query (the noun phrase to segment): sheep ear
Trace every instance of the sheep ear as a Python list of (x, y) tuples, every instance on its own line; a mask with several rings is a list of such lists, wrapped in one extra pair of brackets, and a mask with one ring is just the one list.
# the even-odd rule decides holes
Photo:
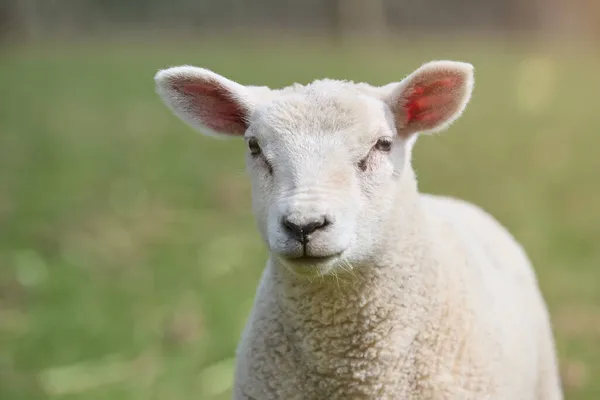
[(386, 93), (384, 99), (392, 111), (395, 118), (396, 127), (399, 135), (406, 138), (417, 132), (430, 133), (440, 131), (446, 128), (462, 114), (471, 96), (474, 84), (474, 69), (471, 64), (451, 61), (434, 61), (423, 65), (394, 87), (387, 85), (382, 88)]
[(241, 85), (207, 69), (189, 66), (180, 66), (159, 71), (155, 76), (156, 91), (167, 106), (181, 119), (204, 134), (216, 136), (243, 136), (248, 127), (248, 120), (256, 105), (257, 100), (251, 88)]

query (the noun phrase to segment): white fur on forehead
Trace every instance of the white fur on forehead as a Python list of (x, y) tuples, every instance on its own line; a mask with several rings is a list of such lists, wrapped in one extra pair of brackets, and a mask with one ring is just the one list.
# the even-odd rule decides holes
[(320, 94), (333, 95), (361, 95), (359, 94), (377, 96), (379, 93), (378, 88), (362, 82), (355, 82), (348, 80), (340, 80), (325, 78), (327, 79), (320, 79), (304, 85), (298, 83), (282, 88), (277, 91), (280, 94), (296, 93), (310, 95)]
[(256, 116), (259, 122), (268, 124), (270, 128), (282, 132), (286, 131), (291, 133), (305, 131), (313, 133), (324, 132), (344, 131), (352, 127), (362, 127), (368, 134), (384, 121), (386, 106), (378, 98), (376, 88), (364, 83), (327, 79), (313, 81), (307, 85), (295, 84), (271, 92), (271, 101), (260, 110)]

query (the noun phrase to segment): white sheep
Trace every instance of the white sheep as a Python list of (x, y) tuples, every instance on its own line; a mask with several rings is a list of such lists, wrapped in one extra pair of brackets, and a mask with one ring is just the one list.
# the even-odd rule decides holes
[(530, 262), (520, 245), (493, 217), (472, 204), (450, 198), (420, 194), (411, 164), (411, 150), (418, 134), (441, 131), (460, 116), (471, 96), (474, 79), (473, 66), (466, 63), (439, 60), (425, 64), (402, 81), (380, 87), (335, 80), (319, 80), (307, 85), (295, 85), (278, 90), (238, 84), (207, 69), (185, 66), (161, 70), (155, 77), (158, 94), (176, 115), (205, 134), (243, 137), (248, 144), (247, 167), (252, 183), (253, 208), (260, 232), (271, 253), (259, 285), (254, 306), (238, 347), (234, 389), (234, 399), (360, 399), (559, 400), (563, 398), (549, 316)]

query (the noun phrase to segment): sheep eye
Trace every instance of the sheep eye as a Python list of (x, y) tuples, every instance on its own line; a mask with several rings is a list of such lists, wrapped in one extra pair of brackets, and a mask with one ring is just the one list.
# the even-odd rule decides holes
[(376, 143), (374, 147), (378, 150), (384, 152), (388, 152), (391, 150), (393, 142), (391, 138), (383, 137), (385, 138), (380, 138)]
[(250, 154), (255, 156), (261, 154), (261, 149), (256, 138), (250, 138), (248, 141), (248, 147), (250, 151)]

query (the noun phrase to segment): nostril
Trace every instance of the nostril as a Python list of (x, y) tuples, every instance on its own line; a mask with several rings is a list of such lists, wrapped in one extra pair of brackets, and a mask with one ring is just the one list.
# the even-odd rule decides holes
[(306, 234), (309, 234), (319, 229), (321, 229), (328, 225), (328, 220), (324, 218), (318, 221), (311, 222), (307, 224), (302, 227), (302, 231)]
[(285, 216), (282, 220), (282, 224), (285, 230), (292, 236), (296, 239), (303, 242), (307, 241), (307, 236), (312, 233), (320, 229), (322, 229), (331, 224), (330, 220), (325, 217), (319, 219), (305, 224), (298, 224), (292, 221)]
[(286, 231), (293, 236), (299, 239), (303, 236), (302, 235), (303, 231), (301, 226), (296, 224), (292, 222), (288, 219), (287, 218), (283, 218), (282, 220), (282, 224)]

